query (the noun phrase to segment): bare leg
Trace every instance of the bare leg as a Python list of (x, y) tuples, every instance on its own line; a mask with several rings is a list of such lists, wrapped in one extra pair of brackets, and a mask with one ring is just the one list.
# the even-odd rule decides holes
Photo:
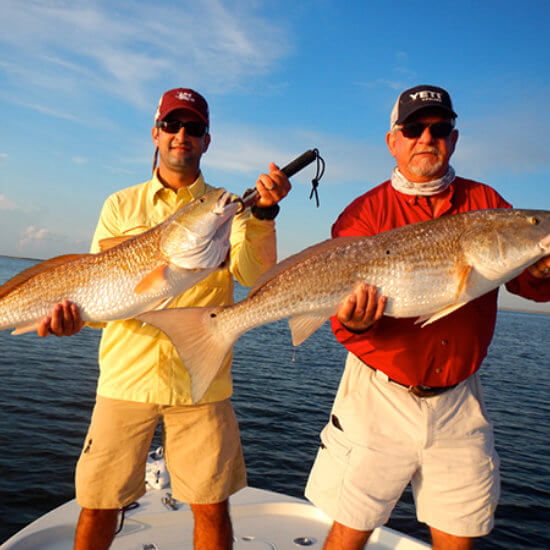
[(473, 547), (474, 539), (469, 537), (462, 537), (449, 534), (431, 527), (430, 526), (433, 548), (435, 550), (471, 550)]
[(373, 531), (361, 531), (343, 525), (337, 522), (334, 522), (323, 547), (323, 550), (362, 550), (366, 544), (372, 532)]
[(229, 514), (228, 500), (223, 502), (214, 504), (191, 504), (195, 522), (194, 529), (194, 550), (231, 550), (233, 546), (233, 533), (231, 521)]
[(110, 546), (114, 537), (117, 521), (118, 509), (90, 509), (82, 508), (76, 530), (75, 539), (74, 550), (107, 550)]

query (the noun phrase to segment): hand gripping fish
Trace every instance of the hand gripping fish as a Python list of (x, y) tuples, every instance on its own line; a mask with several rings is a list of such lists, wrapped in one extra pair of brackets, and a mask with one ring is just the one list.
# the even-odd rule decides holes
[(227, 258), (230, 246), (229, 236), (234, 215), (242, 208), (242, 200), (223, 189), (214, 189), (183, 207), (159, 225), (135, 237), (107, 239), (108, 243), (100, 243), (101, 248), (110, 247), (97, 254), (64, 255), (42, 262), (20, 273), (0, 287), (0, 330), (15, 328), (14, 335), (36, 330), (39, 320), (50, 313), (54, 305), (66, 299), (77, 304), (83, 321), (109, 321), (126, 319), (152, 309), (165, 307), (173, 298), (192, 286), (220, 267)]
[[(228, 256), (230, 245), (229, 239), (232, 220), (236, 213), (253, 205), (258, 195), (255, 190), (241, 198), (222, 189), (215, 189), (185, 206), (159, 225), (136, 237), (117, 237), (100, 241), (101, 254), (80, 254), (60, 256), (40, 263), (20, 273), (0, 287), (0, 330), (15, 328), (13, 335), (37, 330), (41, 317), (49, 314), (54, 305), (67, 299), (78, 305), (82, 321), (108, 321), (128, 319), (148, 310), (165, 308), (178, 295), (221, 267)], [(315, 191), (324, 169), (324, 162), (316, 148), (305, 152), (281, 169), (289, 178), (317, 159), (318, 174), (313, 182)]]
[(370, 237), (344, 237), (329, 240), (313, 246), (277, 264), (261, 278), (245, 300), (231, 306), (202, 308), (178, 308), (141, 314), (138, 318), (163, 330), (174, 343), (191, 379), (193, 402), (201, 399), (237, 339), (252, 328), (288, 317), (294, 345), (299, 345), (333, 315), (344, 298), (361, 282), (376, 285), (379, 294), (388, 298), (384, 314), (395, 317), (419, 317), (419, 322), (430, 323), (449, 314), (474, 299), (496, 288), (517, 276), (527, 267), (550, 253), (550, 211), (495, 209), (470, 212), (412, 224)]

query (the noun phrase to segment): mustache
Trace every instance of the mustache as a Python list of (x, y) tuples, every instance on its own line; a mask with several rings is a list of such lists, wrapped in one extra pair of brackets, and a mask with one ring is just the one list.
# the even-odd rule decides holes
[(414, 155), (423, 154), (427, 154), (425, 153), (431, 154), (440, 155), (440, 150), (435, 147), (429, 147), (417, 150), (416, 149), (413, 153), (413, 157)]
[(186, 141), (182, 141), (184, 142), (172, 142), (169, 147), (171, 149), (173, 148), (185, 146), (186, 147), (191, 147), (191, 143)]

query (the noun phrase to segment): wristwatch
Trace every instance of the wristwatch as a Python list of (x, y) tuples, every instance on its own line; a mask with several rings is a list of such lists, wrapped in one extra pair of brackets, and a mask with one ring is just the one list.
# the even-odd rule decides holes
[(272, 220), (276, 217), (280, 210), (279, 206), (277, 203), (269, 207), (259, 207), (256, 205), (252, 205), (251, 210), (252, 214), (258, 219), (263, 220)]

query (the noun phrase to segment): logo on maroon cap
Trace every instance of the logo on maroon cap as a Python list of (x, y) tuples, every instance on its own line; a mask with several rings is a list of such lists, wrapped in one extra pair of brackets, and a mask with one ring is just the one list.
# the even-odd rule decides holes
[(164, 119), (169, 114), (174, 111), (179, 109), (192, 111), (196, 114), (209, 126), (209, 114), (208, 105), (204, 97), (192, 89), (178, 88), (166, 92), (162, 95), (155, 116), (155, 121)]

